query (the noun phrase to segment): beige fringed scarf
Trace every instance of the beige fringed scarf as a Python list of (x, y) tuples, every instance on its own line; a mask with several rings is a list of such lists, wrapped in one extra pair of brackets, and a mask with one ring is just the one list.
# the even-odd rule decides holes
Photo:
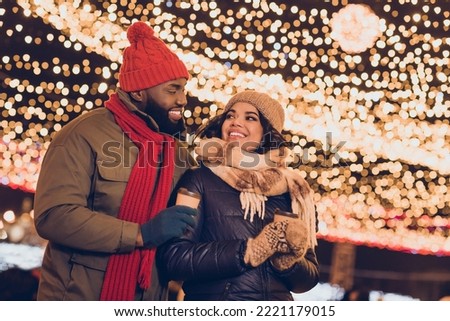
[(211, 171), (231, 186), (240, 191), (240, 200), (244, 213), (244, 219), (249, 218), (252, 223), (256, 213), (263, 220), (265, 212), (265, 202), (268, 197), (290, 192), (292, 212), (299, 214), (299, 218), (305, 222), (309, 233), (308, 245), (313, 248), (317, 245), (316, 232), (316, 221), (315, 208), (312, 196), (312, 189), (299, 172), (287, 166), (292, 160), (292, 153), (288, 148), (276, 149), (262, 155), (243, 151), (236, 142), (228, 143), (218, 138), (202, 139), (195, 151), (198, 155), (198, 160), (202, 161)]

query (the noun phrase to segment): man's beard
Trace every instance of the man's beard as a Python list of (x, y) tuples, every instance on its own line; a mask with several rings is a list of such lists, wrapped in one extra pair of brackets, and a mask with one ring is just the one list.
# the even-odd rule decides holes
[(168, 111), (163, 108), (154, 101), (153, 100), (148, 103), (144, 113), (148, 114), (157, 123), (160, 132), (165, 133), (178, 138), (182, 136), (186, 129), (183, 117), (177, 122), (175, 123), (170, 120), (168, 115)]

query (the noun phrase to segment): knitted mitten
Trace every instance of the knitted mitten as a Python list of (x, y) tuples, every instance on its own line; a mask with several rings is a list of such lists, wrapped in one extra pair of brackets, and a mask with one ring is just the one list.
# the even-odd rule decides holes
[(259, 266), (276, 252), (288, 253), (289, 249), (286, 239), (285, 233), (287, 226), (287, 222), (284, 221), (280, 222), (273, 222), (265, 226), (261, 232), (254, 238), (248, 239), (246, 251), (244, 257), (245, 263), (255, 267)]
[(290, 220), (286, 230), (286, 238), (290, 251), (289, 253), (276, 253), (271, 259), (272, 265), (277, 269), (281, 271), (286, 270), (290, 268), (296, 263), (300, 261), (305, 255), (308, 247), (307, 245), (308, 241), (307, 229), (306, 224), (304, 221), (297, 219), (293, 220)]

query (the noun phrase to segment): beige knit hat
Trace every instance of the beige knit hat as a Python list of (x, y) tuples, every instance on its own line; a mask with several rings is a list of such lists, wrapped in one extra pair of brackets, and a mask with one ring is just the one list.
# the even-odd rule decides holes
[(232, 106), (238, 102), (243, 102), (248, 103), (257, 108), (259, 112), (263, 115), (277, 131), (281, 133), (284, 123), (285, 117), (284, 110), (280, 103), (268, 95), (264, 93), (248, 90), (236, 94), (231, 98), (224, 108), (224, 112), (227, 112)]

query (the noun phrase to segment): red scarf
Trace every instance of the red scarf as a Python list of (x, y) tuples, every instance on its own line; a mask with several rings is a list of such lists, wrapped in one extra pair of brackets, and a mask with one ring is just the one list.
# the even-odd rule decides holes
[[(120, 101), (117, 94), (113, 94), (104, 106), (113, 113), (116, 121), (125, 133), (139, 148), (139, 154), (135, 164), (132, 169), (124, 194), (119, 211), (118, 218), (123, 220), (142, 224), (152, 218), (162, 209), (166, 207), (170, 193), (174, 168), (174, 161), (175, 145), (173, 137), (152, 131), (141, 118), (133, 113)], [(109, 259), (103, 284), (100, 300), (118, 301), (123, 300), (134, 300), (137, 283), (144, 290), (150, 288), (151, 276), (156, 249), (150, 249), (136, 249), (130, 253), (113, 254)], [(158, 164), (159, 154), (163, 153), (164, 164)], [(160, 169), (159, 179), (156, 183), (158, 166)]]

